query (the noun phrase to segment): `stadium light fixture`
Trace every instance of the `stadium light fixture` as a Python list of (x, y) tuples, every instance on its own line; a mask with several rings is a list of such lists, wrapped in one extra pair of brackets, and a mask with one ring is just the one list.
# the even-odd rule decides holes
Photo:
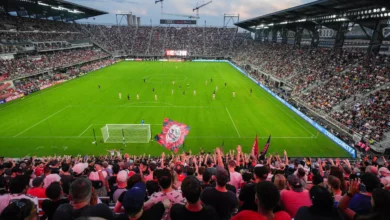
[(386, 11), (386, 8), (384, 7), (380, 10), (382, 10), (382, 12)]
[(273, 25), (275, 24), (272, 23), (268, 24), (268, 26), (275, 26)]

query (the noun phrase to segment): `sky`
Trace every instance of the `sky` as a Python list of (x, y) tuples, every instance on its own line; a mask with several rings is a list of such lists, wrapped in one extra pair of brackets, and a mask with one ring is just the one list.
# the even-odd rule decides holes
[[(198, 25), (204, 25), (205, 21), (207, 26), (223, 26), (223, 14), (239, 14), (241, 20), (249, 19), (255, 17), (296, 6), (310, 2), (314, 0), (213, 0), (211, 3), (199, 10), (199, 14)], [(141, 25), (148, 25), (150, 24), (155, 25), (159, 24), (159, 19), (189, 19), (185, 17), (161, 15), (161, 7), (160, 3), (155, 4), (155, 0), (66, 0), (74, 3), (97, 9), (108, 12), (108, 15), (98, 16), (93, 19), (92, 18), (79, 20), (79, 22), (86, 22), (106, 24), (116, 24), (116, 18), (115, 14), (120, 13), (127, 13), (131, 12), (138, 17), (141, 17)], [(193, 12), (192, 9), (201, 4), (209, 2), (211, 0), (164, 0), (163, 6), (164, 6), (163, 12), (165, 13), (196, 16), (196, 12)], [(233, 22), (229, 22), (231, 26)]]

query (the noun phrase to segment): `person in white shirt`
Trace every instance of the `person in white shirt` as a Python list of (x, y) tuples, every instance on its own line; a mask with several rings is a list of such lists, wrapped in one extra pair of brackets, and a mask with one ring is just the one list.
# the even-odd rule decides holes
[(121, 99), (122, 95), (123, 94), (119, 93), (119, 99)]
[(9, 194), (5, 194), (0, 196), (0, 214), (13, 200), (22, 199), (27, 199), (31, 200), (38, 208), (38, 198), (33, 196), (28, 195), (26, 194), (28, 189), (29, 189), (29, 176), (25, 175), (18, 175), (11, 179), (10, 186), (10, 192)]

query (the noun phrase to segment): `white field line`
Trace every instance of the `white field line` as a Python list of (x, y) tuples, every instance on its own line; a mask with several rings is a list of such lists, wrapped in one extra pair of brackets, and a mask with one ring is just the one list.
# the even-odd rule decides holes
[(48, 119), (64, 110), (68, 108), (69, 107), (71, 106), (69, 105), (65, 107), (49, 116), (45, 118), (33, 125), (23, 131), (13, 137), (16, 137), (20, 135), (34, 127)]
[[(0, 139), (15, 139), (13, 138), (22, 139), (26, 139), (30, 138), (35, 139), (70, 139), (89, 138), (93, 138), (93, 136), (80, 136), (82, 137), (76, 136), (26, 136), (18, 137), (4, 136), (0, 136)], [(185, 138), (189, 139), (237, 139), (238, 137), (226, 136), (190, 136)], [(272, 139), (317, 139), (317, 137), (291, 137), (285, 136), (287, 137), (280, 136), (282, 137), (276, 137), (272, 136)], [(238, 138), (241, 139), (253, 139), (256, 137), (252, 136), (251, 137), (247, 136), (249, 137), (240, 137)], [(257, 138), (264, 139), (270, 138), (267, 136), (263, 136), (265, 137), (259, 137)], [(97, 135), (97, 137), (102, 137), (98, 135)]]
[(82, 136), (93, 124), (92, 124), (88, 126), (78, 137)]
[[(276, 106), (280, 109), (288, 116), (294, 120), (296, 122), (309, 133), (313, 136), (316, 136), (304, 126), (292, 116), (285, 111), (284, 109), (279, 106), (279, 103), (276, 103)], [(267, 99), (272, 100), (267, 96), (266, 95)], [(274, 99), (276, 102), (280, 102), (278, 100)]]
[(225, 108), (231, 120), (233, 125), (234, 125), (234, 127), (239, 137), (241, 137), (239, 132), (231, 116), (229, 111), (228, 110), (226, 106)]

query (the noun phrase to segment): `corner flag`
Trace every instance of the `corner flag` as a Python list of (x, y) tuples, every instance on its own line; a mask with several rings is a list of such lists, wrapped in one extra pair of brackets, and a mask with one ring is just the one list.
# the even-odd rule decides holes
[(256, 133), (256, 137), (254, 143), (252, 147), (251, 155), (255, 156), (257, 159), (258, 155), (258, 137)]

